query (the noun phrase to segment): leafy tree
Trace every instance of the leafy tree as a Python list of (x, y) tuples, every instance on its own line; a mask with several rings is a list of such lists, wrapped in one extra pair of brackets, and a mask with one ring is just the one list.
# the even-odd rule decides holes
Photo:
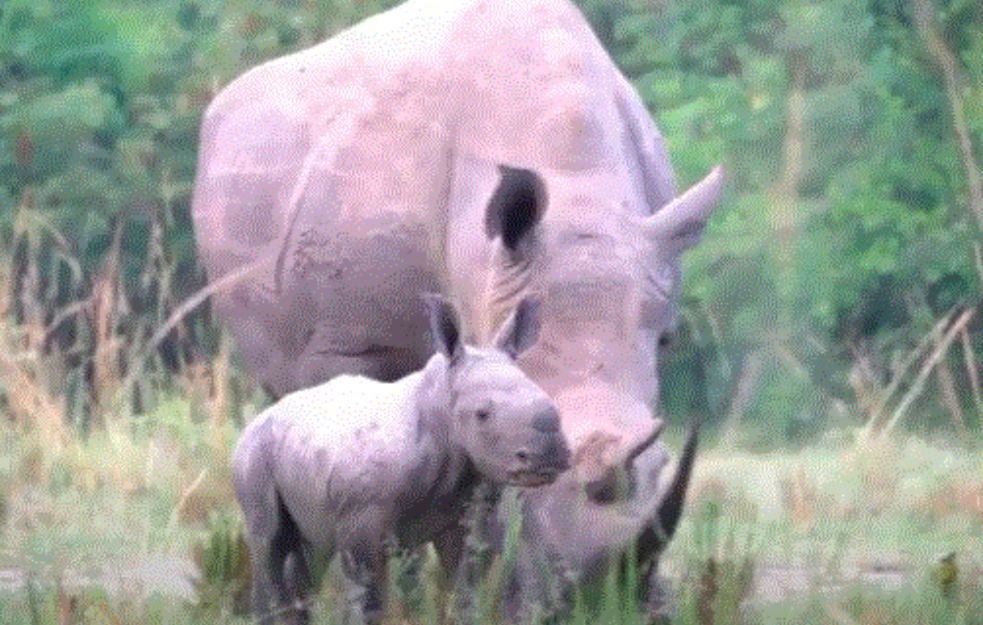
[[(727, 163), (731, 185), (724, 209), (712, 222), (707, 240), (687, 257), (687, 331), (666, 360), (666, 368), (682, 364), (688, 378), (705, 381), (705, 401), (696, 403), (682, 375), (667, 369), (664, 399), (669, 412), (701, 411), (721, 418), (730, 411), (740, 385), (754, 383), (753, 401), (743, 414), (780, 432), (813, 432), (835, 405), (857, 405), (849, 376), (861, 358), (874, 364), (878, 377), (890, 377), (892, 363), (912, 349), (931, 324), (954, 305), (978, 299), (980, 286), (973, 263), (973, 245), (979, 236), (966, 212), (965, 180), (941, 74), (927, 54), (909, 3), (836, 0), (805, 2), (751, 0), (746, 2), (629, 3), (607, 10), (585, 3), (608, 47), (631, 76), (666, 137), (682, 186), (691, 183), (717, 161)], [(965, 64), (965, 93), (971, 126), (978, 133), (980, 100), (973, 89), (980, 70), (979, 3), (953, 2), (941, 10), (945, 38)], [(766, 359), (765, 372), (752, 381), (741, 376), (751, 355)], [(805, 405), (806, 416), (786, 408)]]

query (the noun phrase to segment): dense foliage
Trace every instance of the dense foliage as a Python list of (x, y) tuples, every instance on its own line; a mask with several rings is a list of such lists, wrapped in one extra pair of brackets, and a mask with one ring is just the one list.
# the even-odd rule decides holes
[[(667, 402), (671, 408), (694, 397), (707, 397), (706, 412), (740, 418), (741, 414), (789, 434), (814, 429), (830, 414), (845, 424), (863, 415), (862, 394), (875, 393), (897, 372), (897, 364), (951, 307), (978, 299), (980, 285), (972, 255), (979, 233), (953, 123), (952, 106), (937, 60), (931, 53), (931, 30), (961, 63), (955, 94), (970, 108), (968, 133), (975, 146), (982, 117), (972, 75), (979, 75), (979, 4), (958, 2), (940, 8), (937, 25), (915, 13), (937, 11), (928, 3), (830, 1), (824, 2), (678, 2), (659, 10), (624, 11), (609, 19), (617, 58), (631, 75), (667, 137), (681, 181), (691, 181), (715, 161), (726, 160), (733, 178), (729, 202), (713, 225), (710, 239), (688, 257), (690, 365), (667, 373), (705, 382), (709, 392), (704, 396), (691, 387)], [(948, 411), (930, 409), (943, 403), (937, 394), (921, 405), (926, 416), (948, 418)], [(943, 364), (939, 375), (959, 378), (964, 370)], [(742, 385), (748, 393), (747, 405), (734, 405)]]
[[(614, 59), (634, 81), (668, 141), (681, 186), (692, 183), (716, 162), (726, 162), (731, 176), (726, 201), (703, 244), (687, 256), (687, 286), (679, 332), (663, 360), (664, 406), (677, 419), (696, 411), (713, 420), (747, 420), (761, 426), (761, 443), (815, 433), (826, 425), (858, 425), (881, 408), (889, 382), (906, 374), (899, 368), (936, 323), (980, 298), (976, 253), (983, 200), (974, 181), (983, 111), (983, 8), (969, 0), (816, 0), (579, 1)], [(10, 0), (0, 7), (0, 346), (0, 390), (11, 419), (36, 420), (40, 409), (81, 427), (104, 417), (105, 408), (122, 397), (138, 411), (161, 392), (208, 369), (212, 397), (226, 380), (215, 374), (223, 348), (206, 309), (184, 318), (161, 345), (150, 345), (151, 335), (203, 281), (194, 256), (188, 211), (201, 113), (218, 90), (242, 71), (267, 59), (301, 49), (394, 2), (327, 0), (117, 0), (107, 1)], [(932, 373), (907, 425), (976, 427), (980, 419), (974, 362), (981, 332), (973, 321)], [(132, 390), (123, 383), (149, 350), (147, 373)], [(902, 396), (917, 385), (909, 378), (896, 391)]]

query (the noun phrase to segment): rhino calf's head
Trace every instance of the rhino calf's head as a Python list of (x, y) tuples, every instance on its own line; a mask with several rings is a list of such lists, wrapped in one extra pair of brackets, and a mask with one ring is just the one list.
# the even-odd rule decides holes
[(537, 305), (529, 298), (521, 301), (486, 349), (462, 345), (453, 307), (438, 298), (428, 298), (432, 331), (437, 348), (448, 360), (449, 394), (449, 436), (451, 444), (464, 450), (481, 473), (495, 482), (528, 487), (541, 486), (552, 482), (570, 466), (570, 451), (560, 425), (559, 412), (547, 394), (519, 369), (514, 359), (537, 341), (539, 329)]

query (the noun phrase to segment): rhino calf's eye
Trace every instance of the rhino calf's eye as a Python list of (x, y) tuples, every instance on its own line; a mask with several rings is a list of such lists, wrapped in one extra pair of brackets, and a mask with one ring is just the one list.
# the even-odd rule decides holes
[(486, 421), (490, 418), (491, 414), (491, 409), (480, 409), (475, 413), (477, 421), (482, 422)]

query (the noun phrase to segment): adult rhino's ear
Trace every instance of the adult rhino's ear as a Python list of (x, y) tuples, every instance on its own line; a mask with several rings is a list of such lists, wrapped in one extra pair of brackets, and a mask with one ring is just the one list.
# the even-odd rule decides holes
[(436, 350), (440, 352), (452, 362), (456, 361), (463, 351), (460, 336), (459, 324), (456, 312), (453, 306), (439, 295), (430, 293), (425, 293), (423, 298), (427, 308), (431, 331)]
[(717, 166), (701, 181), (655, 213), (644, 220), (645, 231), (653, 241), (659, 244), (660, 248), (671, 254), (677, 255), (696, 244), (700, 240), (707, 221), (721, 199), (724, 176), (722, 167)]
[(516, 168), (499, 164), (500, 180), (489, 202), (486, 214), (486, 233), (490, 239), (500, 236), (503, 244), (510, 252), (515, 252), (523, 238), (530, 234), (545, 210), (547, 202), (547, 195), (545, 185), (541, 177), (531, 170)]
[(520, 301), (516, 308), (499, 330), (492, 343), (494, 347), (504, 352), (514, 359), (537, 342), (540, 334), (540, 305), (537, 299), (527, 296)]

